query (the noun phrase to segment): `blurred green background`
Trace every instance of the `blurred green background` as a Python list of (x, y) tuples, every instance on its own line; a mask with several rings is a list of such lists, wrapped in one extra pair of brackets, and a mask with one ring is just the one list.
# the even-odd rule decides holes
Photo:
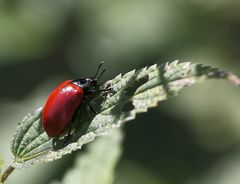
[[(84, 0), (79, 1), (69, 0), (0, 0), (0, 7), (0, 146), (0, 150), (9, 165), (13, 158), (9, 149), (9, 144), (16, 129), (16, 125), (27, 113), (44, 104), (48, 95), (54, 87), (64, 80), (92, 75), (100, 61), (105, 61), (106, 73), (102, 80), (111, 79), (119, 73), (124, 73), (135, 68), (139, 68), (156, 63), (162, 63), (179, 59), (183, 61), (190, 61), (229, 69), (236, 73), (240, 74), (240, 0), (170, 0), (100, 0), (96, 1)], [(185, 90), (180, 96), (161, 103), (158, 107), (138, 116), (134, 121), (126, 124), (123, 156), (117, 168), (116, 184), (240, 184), (240, 90), (223, 81), (214, 80)], [(74, 153), (60, 160), (46, 164), (41, 164), (28, 170), (16, 171), (8, 180), (8, 184), (20, 182), (27, 184), (44, 184), (55, 179), (61, 179), (63, 174), (73, 163), (73, 159), (78, 153)]]

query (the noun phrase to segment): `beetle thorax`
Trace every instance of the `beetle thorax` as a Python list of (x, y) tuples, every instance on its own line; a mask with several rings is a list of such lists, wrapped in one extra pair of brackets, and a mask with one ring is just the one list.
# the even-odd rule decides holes
[(91, 89), (91, 88), (95, 88), (97, 85), (97, 80), (94, 78), (82, 78), (72, 81), (72, 83), (82, 88), (82, 90), (83, 88), (85, 92)]

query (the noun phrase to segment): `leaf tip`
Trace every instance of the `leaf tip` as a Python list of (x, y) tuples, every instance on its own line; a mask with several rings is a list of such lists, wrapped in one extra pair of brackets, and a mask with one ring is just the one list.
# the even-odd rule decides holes
[(240, 86), (240, 78), (237, 76), (231, 73), (230, 73), (227, 78), (232, 84), (236, 86)]

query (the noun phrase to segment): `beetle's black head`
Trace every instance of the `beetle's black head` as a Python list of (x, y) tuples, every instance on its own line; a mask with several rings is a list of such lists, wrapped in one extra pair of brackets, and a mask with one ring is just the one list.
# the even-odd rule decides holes
[(73, 80), (72, 83), (73, 83), (84, 89), (86, 91), (92, 88), (96, 88), (98, 85), (98, 81), (102, 76), (106, 70), (104, 68), (98, 77), (98, 74), (100, 70), (100, 69), (104, 63), (105, 62), (101, 62), (98, 67), (96, 74), (95, 73), (94, 77), (85, 78), (81, 78), (76, 80)]

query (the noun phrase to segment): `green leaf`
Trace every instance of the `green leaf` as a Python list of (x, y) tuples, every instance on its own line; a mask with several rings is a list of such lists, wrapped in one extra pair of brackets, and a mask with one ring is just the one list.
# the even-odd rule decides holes
[(62, 181), (63, 182), (54, 182), (51, 184), (79, 184), (77, 183), (86, 184), (109, 184), (113, 183), (114, 177), (114, 169), (116, 165), (121, 153), (121, 149), (122, 135), (121, 129), (114, 129), (107, 135), (103, 136), (92, 143), (90, 145), (88, 148), (88, 152), (83, 155), (79, 155), (75, 163), (75, 166), (67, 172)]
[[(94, 140), (95, 138), (104, 134), (110, 129), (119, 127), (125, 122), (134, 119), (137, 113), (146, 112), (148, 108), (156, 106), (160, 101), (165, 100), (169, 97), (175, 96), (184, 88), (192, 85), (198, 82), (207, 80), (208, 79), (226, 79), (235, 85), (240, 85), (240, 79), (236, 76), (229, 72), (215, 68), (198, 64), (193, 64), (189, 62), (180, 63), (177, 61), (165, 64), (160, 66), (154, 65), (137, 70), (131, 71), (122, 76), (121, 74), (116, 77), (112, 80), (106, 82), (104, 86), (112, 86), (112, 92), (107, 94), (107, 98), (102, 102), (102, 106), (96, 105), (95, 106), (98, 110), (97, 116), (89, 111), (85, 102), (81, 107), (76, 114), (76, 118), (73, 120), (72, 125), (74, 132), (73, 136), (64, 144), (66, 142), (66, 138), (58, 139), (54, 138), (54, 139), (49, 138), (43, 130), (41, 116), (42, 108), (37, 109), (32, 113), (25, 117), (19, 125), (16, 134), (13, 139), (11, 146), (11, 150), (15, 157), (14, 167), (27, 167), (42, 162), (47, 162), (61, 158), (62, 156), (70, 153), (78, 149), (81, 149), (82, 145), (86, 144)], [(99, 101), (99, 94), (92, 98), (97, 104), (101, 104)]]
[(1, 184), (2, 174), (2, 169), (4, 165), (4, 160), (1, 154), (0, 155), (0, 182)]

